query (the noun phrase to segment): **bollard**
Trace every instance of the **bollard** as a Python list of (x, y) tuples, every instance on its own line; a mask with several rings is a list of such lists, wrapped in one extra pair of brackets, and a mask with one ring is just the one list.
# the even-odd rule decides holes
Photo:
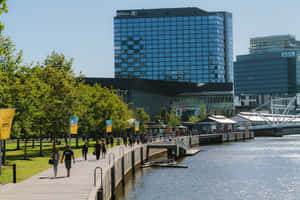
[(111, 199), (114, 200), (115, 198), (115, 166), (113, 165), (111, 169)]
[(115, 198), (115, 154), (113, 153), (109, 153), (109, 165), (110, 167), (111, 159), (111, 155), (113, 158), (113, 164), (111, 168), (111, 199), (114, 200)]
[(149, 147), (147, 145), (146, 152), (146, 160), (148, 163), (149, 159)]
[(125, 183), (125, 159), (124, 157), (125, 153), (124, 146), (120, 146), (119, 151), (119, 153), (121, 157), (121, 166), (122, 180), (122, 184), (124, 187)]
[(132, 157), (131, 161), (132, 159), (132, 172), (134, 175), (135, 171), (135, 151), (133, 150), (131, 155)]
[(143, 165), (144, 164), (143, 159), (144, 161), (143, 154), (143, 147), (140, 148), (140, 153), (141, 165)]
[(97, 200), (103, 200), (103, 188), (100, 188), (97, 193)]
[(16, 183), (16, 164), (13, 164), (13, 183)]
[(121, 160), (122, 172), (122, 185), (125, 186), (125, 163), (124, 158), (123, 156)]

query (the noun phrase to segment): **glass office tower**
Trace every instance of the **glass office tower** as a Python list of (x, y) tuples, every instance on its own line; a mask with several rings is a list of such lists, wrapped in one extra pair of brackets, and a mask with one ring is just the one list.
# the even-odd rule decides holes
[(115, 58), (115, 78), (133, 78), (157, 80), (169, 80), (182, 82), (203, 83), (218, 83), (233, 82), (233, 54), (232, 31), (232, 17), (231, 13), (223, 12), (209, 12), (196, 8), (176, 8), (172, 9), (152, 9), (130, 10), (122, 10), (118, 11), (114, 19), (114, 36)]

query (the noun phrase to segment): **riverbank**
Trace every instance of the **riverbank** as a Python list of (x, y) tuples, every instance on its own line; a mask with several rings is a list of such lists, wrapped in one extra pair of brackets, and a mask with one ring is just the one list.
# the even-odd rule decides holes
[[(148, 146), (144, 145), (122, 155), (117, 159), (115, 160), (114, 164), (110, 165), (108, 169), (103, 172), (103, 185), (99, 184), (97, 188), (96, 186), (91, 193), (89, 200), (101, 199), (108, 200), (115, 196), (115, 190), (121, 182), (130, 171), (134, 172), (136, 166), (147, 160), (147, 147)], [(255, 138), (253, 132), (235, 132), (237, 133), (215, 134), (199, 135), (179, 137), (173, 139), (176, 143), (181, 142), (185, 146), (194, 146), (208, 144), (215, 144), (225, 142), (230, 142), (243, 140)], [(167, 151), (165, 150), (158, 149), (154, 149), (149, 152), (150, 157), (155, 155)], [(156, 138), (153, 143), (161, 144), (169, 142), (167, 138)]]
[[(88, 199), (95, 200), (98, 194), (101, 183), (100, 175), (96, 175), (96, 186), (94, 186), (94, 171), (96, 167), (101, 167), (103, 170), (103, 199), (106, 200), (110, 199), (113, 194), (114, 196), (115, 189), (124, 179), (125, 175), (131, 172), (133, 173), (137, 165), (146, 160), (146, 145), (140, 145), (142, 144), (131, 147), (122, 145), (108, 149), (107, 158), (96, 161), (94, 156), (91, 154), (88, 155), (88, 161), (81, 160), (83, 158), (78, 158), (76, 162), (72, 167), (70, 178), (65, 178), (66, 172), (63, 164), (59, 165), (58, 179), (52, 179), (53, 173), (53, 169), (49, 169), (17, 184), (10, 184), (2, 190), (0, 192), (0, 199), (11, 200), (42, 200), (63, 200), (67, 199), (78, 200), (84, 200)], [(184, 145), (189, 146), (191, 141), (191, 145), (198, 145), (202, 138), (210, 138), (211, 142), (220, 141), (211, 139), (212, 138), (220, 138), (220, 136), (216, 137), (215, 135), (198, 135), (194, 136), (189, 136), (178, 138), (177, 139), (184, 142)], [(148, 156), (153, 156), (165, 151), (166, 150), (151, 150)], [(166, 138), (155, 138), (153, 142), (163, 142), (169, 140)], [(229, 137), (244, 139), (246, 137), (233, 136), (231, 132)], [(221, 134), (222, 142), (224, 137)]]

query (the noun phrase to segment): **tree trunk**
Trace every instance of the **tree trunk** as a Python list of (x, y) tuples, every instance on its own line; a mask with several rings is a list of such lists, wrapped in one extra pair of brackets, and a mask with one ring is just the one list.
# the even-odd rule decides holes
[(24, 159), (27, 160), (27, 140), (25, 137), (25, 141), (23, 142), (25, 142), (24, 151)]
[(34, 150), (35, 146), (35, 142), (33, 137), (32, 142), (32, 147)]
[(3, 140), (2, 154), (2, 164), (5, 164), (6, 160), (6, 140)]
[(17, 142), (17, 149), (15, 150), (20, 150), (20, 139), (18, 137)]
[(43, 139), (40, 133), (40, 156), (42, 157), (43, 156), (43, 152), (42, 151), (43, 145), (42, 141)]
[(57, 148), (56, 147), (56, 131), (53, 135), (53, 149)]
[(76, 148), (78, 148), (79, 138), (78, 139), (78, 134), (76, 134)]
[(68, 139), (66, 133), (64, 136), (66, 147), (68, 144)]

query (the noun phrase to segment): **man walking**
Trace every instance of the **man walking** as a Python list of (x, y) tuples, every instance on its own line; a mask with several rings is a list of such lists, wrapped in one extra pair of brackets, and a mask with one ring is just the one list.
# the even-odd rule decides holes
[(70, 149), (70, 145), (67, 145), (66, 148), (66, 150), (64, 150), (63, 155), (61, 161), (62, 164), (65, 157), (65, 166), (67, 170), (67, 177), (70, 177), (70, 173), (71, 165), (72, 158), (73, 158), (73, 162), (75, 165), (75, 159), (73, 151)]

